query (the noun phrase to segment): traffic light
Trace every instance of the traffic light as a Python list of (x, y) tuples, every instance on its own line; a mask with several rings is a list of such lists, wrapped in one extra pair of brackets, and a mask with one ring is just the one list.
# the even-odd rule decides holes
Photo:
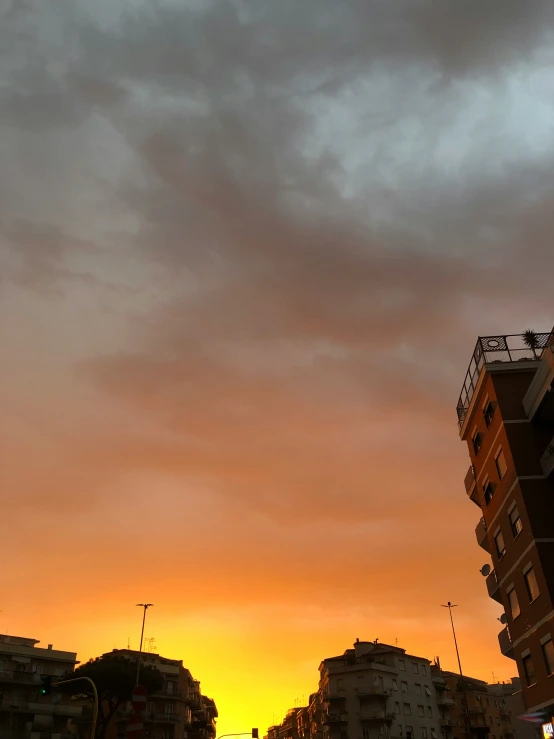
[(252, 731), (252, 739), (259, 739), (259, 735), (258, 728), (253, 728)]
[(52, 675), (44, 675), (42, 678), (42, 683), (40, 691), (40, 695), (45, 696), (50, 695), (52, 690), (52, 685), (51, 687), (52, 679)]

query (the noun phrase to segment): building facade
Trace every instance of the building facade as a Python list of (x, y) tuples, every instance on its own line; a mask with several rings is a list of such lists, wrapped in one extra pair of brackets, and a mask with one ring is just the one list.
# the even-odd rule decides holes
[(500, 649), (505, 656), (515, 659), (522, 684), (522, 693), (526, 717), (539, 723), (551, 722), (554, 706), (554, 391), (554, 332), (542, 334), (528, 332), (524, 335), (480, 337), (474, 350), (457, 408), (460, 438), (468, 444), (471, 465), (465, 479), (466, 493), (482, 513), (476, 528), (477, 543), (492, 557), (492, 571), (487, 561), (483, 568), (489, 595), (504, 608), (501, 618), (506, 625), (499, 635)]
[(40, 691), (43, 676), (51, 674), (54, 682), (74, 670), (77, 663), (76, 653), (56, 650), (49, 644), (46, 649), (37, 647), (38, 640), (24, 637), (0, 635), (0, 739), (66, 739), (79, 736), (81, 719), (83, 708), (70, 703), (69, 699), (60, 692), (54, 690), (50, 696), (41, 696)]
[[(157, 668), (164, 677), (164, 685), (158, 693), (149, 696), (144, 715), (144, 739), (214, 739), (216, 731), (217, 708), (213, 700), (201, 694), (199, 681), (194, 679), (188, 669), (183, 666), (182, 660), (169, 659), (153, 653), (142, 653), (141, 662)], [(124, 739), (127, 719), (133, 712), (130, 702), (120, 708), (109, 728), (107, 739)], [(138, 651), (126, 649), (117, 649), (108, 654), (129, 658), (135, 662), (138, 658)]]
[(364, 642), (357, 640), (352, 649), (347, 649), (343, 655), (324, 659), (319, 667), (320, 677), (318, 691), (310, 696), (309, 706), (290, 711), (282, 725), (269, 728), (267, 739), (333, 739), (377, 739), (384, 736), (393, 739), (441, 739), (440, 712), (429, 660), (408, 654), (401, 648), (375, 642)]

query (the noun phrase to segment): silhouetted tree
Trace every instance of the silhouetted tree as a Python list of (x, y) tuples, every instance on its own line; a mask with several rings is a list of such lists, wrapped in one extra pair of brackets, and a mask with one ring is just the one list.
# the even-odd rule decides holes
[[(136, 662), (125, 657), (112, 654), (108, 654), (93, 659), (77, 668), (68, 678), (88, 677), (95, 683), (98, 693), (99, 704), (98, 711), (98, 721), (96, 731), (96, 739), (103, 739), (110, 723), (119, 707), (131, 698), (136, 679)], [(163, 687), (164, 679), (160, 671), (154, 667), (147, 665), (143, 665), (140, 670), (139, 683), (145, 687), (149, 695), (158, 692)], [(84, 680), (82, 689), (78, 687), (78, 695), (93, 699), (92, 691)], [(77, 687), (72, 685), (71, 690), (73, 694), (77, 693)]]

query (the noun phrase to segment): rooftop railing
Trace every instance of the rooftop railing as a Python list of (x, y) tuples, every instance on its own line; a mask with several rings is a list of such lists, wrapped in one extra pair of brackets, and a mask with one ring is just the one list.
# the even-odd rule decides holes
[(471, 403), (482, 369), (486, 364), (509, 363), (540, 360), (542, 353), (547, 346), (554, 345), (554, 332), (540, 333), (533, 335), (533, 347), (526, 343), (527, 334), (501, 335), (495, 336), (479, 337), (472, 355), (457, 405), (458, 424), (461, 429)]

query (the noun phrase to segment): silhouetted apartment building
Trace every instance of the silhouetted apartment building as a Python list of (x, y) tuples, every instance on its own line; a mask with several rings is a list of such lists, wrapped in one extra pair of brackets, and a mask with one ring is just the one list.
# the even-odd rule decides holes
[(82, 707), (70, 703), (69, 699), (54, 689), (50, 696), (40, 696), (42, 676), (51, 675), (54, 681), (73, 671), (77, 662), (76, 653), (56, 650), (50, 645), (45, 648), (37, 648), (38, 640), (24, 637), (0, 635), (0, 739), (64, 739), (78, 736), (80, 718), (83, 711)]
[[(143, 653), (141, 660), (143, 664), (148, 664), (158, 669), (164, 677), (164, 685), (158, 693), (149, 696), (144, 715), (144, 739), (215, 739), (217, 710), (213, 700), (201, 694), (199, 681), (194, 679), (188, 669), (183, 666), (182, 660), (169, 659), (153, 653)], [(130, 702), (119, 710), (110, 726), (107, 739), (124, 739), (126, 730), (126, 721), (133, 712)], [(138, 651), (126, 649), (116, 649), (110, 653), (137, 661)]]
[[(541, 334), (528, 333), (524, 335), (479, 337), (470, 363), (457, 408), (460, 436), (468, 445), (471, 462), (465, 481), (467, 494), (483, 513), (476, 529), (477, 543), (490, 554), (494, 568), (486, 578), (489, 596), (504, 607), (506, 626), (499, 635), (500, 648), (503, 654), (516, 660), (527, 718), (540, 723), (550, 722), (554, 705), (554, 394), (554, 332)], [(487, 575), (488, 563), (482, 572)]]
[(401, 648), (375, 642), (362, 642), (357, 640), (352, 649), (347, 649), (343, 655), (324, 659), (319, 666), (320, 678), (318, 691), (311, 695), (308, 706), (291, 710), (281, 726), (268, 729), (267, 739), (359, 739), (377, 739), (382, 736), (397, 739), (441, 739), (440, 713), (429, 660), (408, 654)]
[(468, 734), (477, 739), (537, 739), (535, 724), (516, 718), (523, 713), (524, 709), (519, 678), (513, 678), (510, 683), (489, 684), (475, 678), (464, 676), (462, 685), (460, 674), (441, 670), (438, 662), (432, 666), (433, 679), (440, 678), (444, 689), (438, 701), (441, 714), (441, 721), (443, 736), (448, 739), (466, 739)]

